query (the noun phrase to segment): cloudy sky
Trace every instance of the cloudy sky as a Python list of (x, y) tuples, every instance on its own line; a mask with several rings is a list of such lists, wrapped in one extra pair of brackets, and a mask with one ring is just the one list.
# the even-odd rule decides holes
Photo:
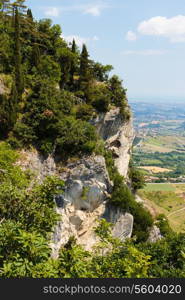
[(51, 18), (53, 22), (61, 25), (64, 37), (68, 41), (72, 40), (74, 36), (79, 46), (86, 42), (92, 58), (105, 64), (113, 64), (115, 72), (123, 79), (125, 87), (128, 89), (128, 95), (130, 99), (175, 99), (185, 99), (185, 0), (26, 0), (27, 5), (32, 8), (33, 13), (36, 18)]

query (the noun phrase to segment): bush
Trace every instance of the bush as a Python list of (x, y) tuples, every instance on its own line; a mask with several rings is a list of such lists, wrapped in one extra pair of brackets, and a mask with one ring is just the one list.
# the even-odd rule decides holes
[(21, 149), (23, 146), (22, 142), (15, 137), (14, 136), (10, 136), (7, 140), (7, 143), (14, 149)]
[(77, 120), (75, 118), (71, 117), (66, 117), (58, 123), (58, 136), (56, 140), (56, 152), (59, 153), (64, 153), (67, 155), (71, 154), (72, 155), (82, 152), (89, 153), (93, 153), (91, 152), (95, 149), (97, 138), (96, 133), (94, 127), (85, 121)]
[(164, 214), (160, 214), (157, 218), (156, 220), (157, 222), (157, 226), (159, 227), (160, 231), (163, 236), (166, 236), (172, 233), (173, 233), (173, 232), (170, 226), (167, 218)]
[[(24, 145), (29, 145), (33, 143), (37, 138), (35, 135), (33, 128), (23, 123), (19, 122), (17, 122), (14, 127), (13, 131), (14, 137), (14, 142), (16, 145), (16, 140), (20, 140), (23, 146)], [(13, 143), (13, 141), (11, 138), (9, 141), (11, 144), (11, 140)], [(18, 143), (17, 144), (18, 146)]]
[(97, 108), (95, 109), (99, 112), (107, 112), (109, 107), (110, 102), (109, 101), (109, 100), (106, 95), (102, 95), (104, 94), (100, 95), (97, 99), (93, 100), (92, 104), (94, 108)]
[(108, 87), (104, 84), (99, 84), (101, 85), (93, 85), (90, 89), (90, 98), (92, 106), (99, 112), (107, 112), (109, 108), (109, 105), (111, 101), (110, 94)]
[[(152, 225), (153, 224), (153, 220), (151, 215), (148, 211), (143, 208), (143, 206), (136, 202), (134, 196), (131, 192), (127, 185), (124, 182), (124, 177), (119, 174), (115, 166), (114, 165), (114, 161), (112, 157), (112, 153), (109, 151), (105, 151), (105, 157), (106, 163), (111, 181), (112, 179), (114, 183), (113, 192), (111, 196), (111, 204), (119, 207), (125, 211), (129, 212), (133, 215), (134, 219), (134, 224), (133, 233), (137, 238), (137, 242), (146, 241), (149, 235), (149, 229)], [(137, 186), (138, 186), (138, 182), (136, 181), (137, 182)]]
[(82, 105), (77, 106), (76, 111), (76, 118), (78, 119), (87, 121), (91, 119), (94, 113), (94, 110), (91, 105), (86, 104), (82, 104)]
[(145, 185), (145, 180), (143, 174), (139, 171), (141, 170), (136, 169), (135, 167), (131, 166), (129, 170), (129, 177), (131, 181), (132, 187), (135, 193), (138, 189), (139, 189), (143, 188)]

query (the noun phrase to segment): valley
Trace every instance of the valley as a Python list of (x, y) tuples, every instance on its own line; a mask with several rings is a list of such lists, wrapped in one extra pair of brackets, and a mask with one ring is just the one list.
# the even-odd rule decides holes
[(137, 103), (136, 101), (130, 103), (134, 112), (134, 123), (136, 134), (133, 147), (133, 155), (134, 165), (140, 168), (145, 177), (146, 182), (173, 182), (171, 183), (185, 182), (185, 134), (184, 130), (185, 126), (185, 109), (183, 103), (179, 103), (175, 104), (166, 102), (162, 103)]
[(145, 178), (146, 184), (144, 188), (139, 190), (138, 194), (155, 217), (158, 215), (163, 214), (167, 217), (171, 228), (177, 232), (185, 232), (185, 220), (184, 216), (185, 210), (185, 134), (184, 130), (185, 126), (185, 109), (183, 103), (174, 104), (170, 104), (166, 101), (165, 103), (159, 103), (155, 104), (151, 103), (139, 103), (133, 102), (132, 106), (134, 113), (134, 123), (136, 134), (133, 147), (133, 163), (141, 171)]

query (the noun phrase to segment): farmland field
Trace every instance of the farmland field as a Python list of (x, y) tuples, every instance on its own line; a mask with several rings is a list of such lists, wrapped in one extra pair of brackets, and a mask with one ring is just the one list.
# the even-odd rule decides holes
[(146, 187), (138, 192), (139, 196), (145, 201), (147, 207), (152, 211), (153, 211), (155, 216), (156, 216), (162, 213), (166, 215), (173, 230), (179, 232), (185, 232), (185, 217), (184, 219), (185, 211), (185, 184), (147, 184)]

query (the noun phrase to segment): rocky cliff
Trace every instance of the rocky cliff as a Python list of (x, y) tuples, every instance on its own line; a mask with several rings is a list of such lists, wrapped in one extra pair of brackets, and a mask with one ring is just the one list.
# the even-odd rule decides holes
[(119, 172), (122, 176), (127, 177), (128, 167), (130, 159), (131, 149), (134, 137), (133, 121), (131, 117), (129, 121), (124, 120), (120, 113), (119, 108), (115, 108), (104, 114), (100, 114), (96, 119), (91, 122), (96, 127), (99, 134), (106, 143), (106, 147), (112, 151), (116, 166)]
[[(57, 211), (60, 216), (60, 220), (54, 229), (51, 244), (53, 252), (53, 257), (57, 257), (60, 247), (68, 241), (70, 236), (74, 236), (79, 244), (82, 244), (86, 249), (90, 250), (97, 241), (94, 231), (97, 219), (104, 218), (109, 222), (114, 224), (112, 231), (114, 237), (118, 237), (122, 240), (132, 235), (133, 221), (133, 216), (109, 205), (108, 204), (113, 186), (108, 174), (104, 157), (99, 155), (95, 155), (84, 157), (76, 161), (67, 163), (64, 168), (59, 168), (51, 156), (45, 159), (35, 151), (31, 152), (26, 151), (22, 151), (22, 158), (19, 164), (25, 169), (29, 168), (35, 172), (35, 177), (37, 181), (41, 181), (48, 175), (58, 175), (65, 183), (65, 190), (63, 194), (56, 197), (55, 199), (57, 207)], [(121, 175), (127, 177), (128, 167), (130, 156), (130, 151), (134, 135), (133, 131), (132, 120), (128, 121), (124, 121), (117, 108), (109, 111), (108, 113), (99, 115), (96, 119), (92, 121), (96, 127), (98, 132), (105, 142), (107, 148), (113, 152), (115, 163)]]

